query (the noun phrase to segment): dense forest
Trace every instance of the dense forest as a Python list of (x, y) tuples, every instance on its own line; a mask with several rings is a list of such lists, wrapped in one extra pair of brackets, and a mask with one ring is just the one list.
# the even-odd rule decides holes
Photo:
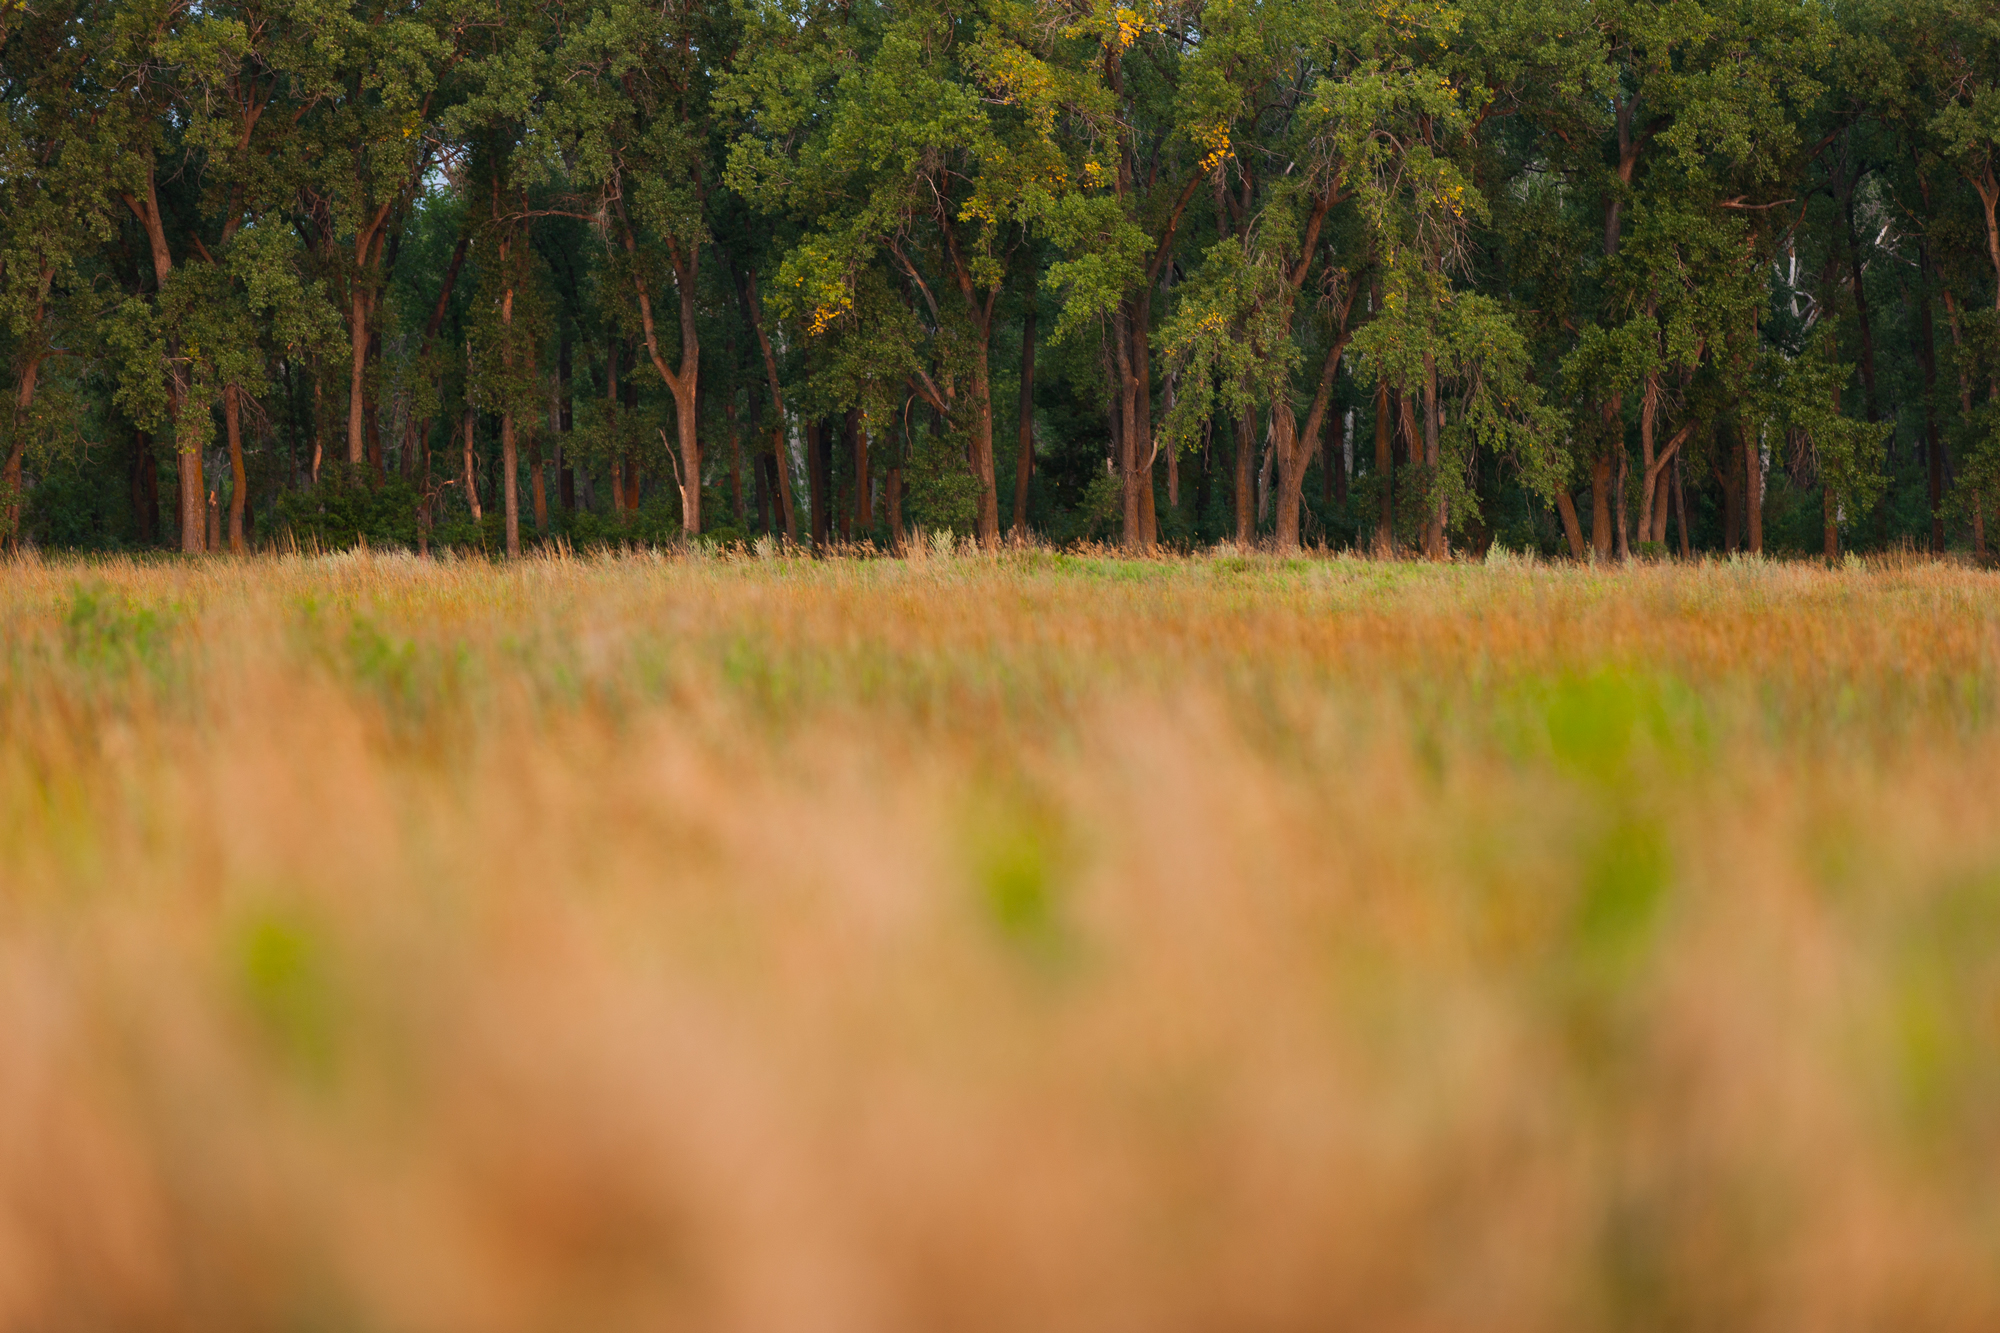
[(10, 378), (0, 536), (49, 548), (231, 550), (375, 545), (516, 552), (529, 545), (712, 539), (896, 547), (910, 530), (1172, 547), (1232, 540), (1444, 556), (1493, 544), (1602, 559), (1732, 551), (1826, 554), (1898, 546), (1985, 553), (1984, 513), (2000, 491), (2000, 30), (1977, 3), (1784, 0), (1174, 0), (1131, 7), (1101, 0), (0, 0), (0, 338)]

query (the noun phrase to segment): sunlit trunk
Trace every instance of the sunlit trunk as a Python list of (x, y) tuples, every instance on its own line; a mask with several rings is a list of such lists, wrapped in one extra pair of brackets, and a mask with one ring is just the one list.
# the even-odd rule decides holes
[(1585, 545), (1579, 517), (1573, 498), (1566, 488), (1557, 492), (1556, 503), (1572, 558), (1581, 561), (1585, 559)]
[(349, 318), (351, 342), (351, 354), (347, 443), (347, 462), (357, 468), (364, 462), (366, 445), (365, 432), (366, 411), (365, 402), (366, 361), (369, 341), (367, 307), (363, 275), (358, 271), (352, 278)]
[(247, 492), (247, 479), (241, 435), (240, 391), (234, 383), (224, 387), (223, 397), (226, 435), (231, 469), (232, 493), (229, 509), (228, 543), (231, 553), (241, 555), (247, 550), (244, 521)]
[(468, 408), (464, 415), (463, 430), (463, 484), (471, 516), (475, 524), (482, 522), (483, 512), (476, 482), (475, 453), (475, 438), (476, 416), (472, 409)]
[(997, 549), (999, 542), (999, 520), (993, 438), (993, 416), (989, 359), (990, 343), (990, 326), (978, 327), (972, 363), (972, 391), (974, 399), (973, 435), (971, 441), (971, 463), (980, 491), (976, 530), (981, 546), (988, 550)]
[(701, 451), (698, 438), (697, 401), (693, 392), (675, 396), (676, 428), (678, 437), (683, 531), (690, 536), (699, 534), (702, 530), (701, 502)]

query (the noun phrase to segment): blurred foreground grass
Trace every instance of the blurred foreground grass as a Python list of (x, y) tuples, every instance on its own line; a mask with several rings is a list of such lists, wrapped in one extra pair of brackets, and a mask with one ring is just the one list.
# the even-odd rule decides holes
[(0, 583), (0, 1329), (612, 1330), (1991, 1329), (2000, 1319), (2000, 583), (1948, 565), (1837, 572), (1762, 563), (1616, 571), (1215, 558), (1133, 564), (1027, 555), (873, 563), (638, 558), (496, 566), (358, 558), (146, 565), (12, 562)]

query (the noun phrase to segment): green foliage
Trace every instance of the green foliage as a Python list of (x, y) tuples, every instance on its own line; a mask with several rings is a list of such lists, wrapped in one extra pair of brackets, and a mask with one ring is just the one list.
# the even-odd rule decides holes
[(278, 522), (290, 540), (302, 547), (330, 550), (349, 550), (365, 538), (371, 547), (414, 547), (417, 542), (417, 494), (398, 477), (377, 486), (364, 471), (341, 463), (326, 466), (317, 485), (286, 494), (278, 502)]
[[(1591, 518), (1591, 479), (1621, 475), (1628, 540), (1646, 461), (1670, 453), (1696, 546), (1745, 540), (1732, 452), (1747, 430), (1773, 452), (1766, 504), (1774, 541), (1805, 542), (1812, 504), (1852, 542), (1930, 541), (1929, 440), (1940, 442), (1935, 520), (1958, 545), (2000, 518), (2000, 37), (1964, 0), (1829, 7), (1788, 0), (1467, 0), (1450, 6), (1297, 4), (1296, 0), (974, 0), (971, 4), (732, 0), (655, 8), (605, 0), (554, 10), (510, 3), (159, 6), (54, 0), (0, 20), (0, 347), (11, 405), (0, 417), (5, 536), (97, 549), (160, 541), (144, 499), (100, 446), (144, 431), (196, 510), (211, 492), (307, 542), (413, 544), (419, 495), (441, 544), (491, 549), (490, 518), (470, 519), (451, 427), (478, 416), (472, 471), (491, 484), (499, 416), (512, 423), (524, 470), (560, 449), (578, 500), (549, 499), (548, 531), (581, 541), (670, 540), (699, 525), (749, 539), (782, 517), (749, 518), (771, 440), (853, 408), (873, 443), (872, 493), (903, 449), (910, 522), (995, 535), (1004, 526), (1026, 311), (1037, 312), (1026, 521), (1047, 536), (1211, 542), (1238, 535), (1233, 422), (1256, 421), (1246, 505), (1272, 531), (1272, 492), (1301, 487), (1308, 532), (1365, 543), (1385, 486), (1402, 536), (1442, 555), (1442, 533), (1556, 541), (1558, 508)], [(1365, 435), (1376, 407), (1341, 386), (1389, 388), (1396, 465), (1381, 475), (1365, 447), (1344, 505), (1306, 429), (1353, 405)], [(1119, 499), (1100, 471), (1128, 394), (1139, 464)], [(707, 525), (674, 492), (687, 443), (699, 443)], [(636, 473), (650, 501), (627, 514), (610, 497)], [(785, 482), (803, 513), (808, 478), (781, 450)], [(232, 453), (223, 402), (240, 408)]]
[(904, 505), (906, 522), (931, 531), (948, 531), (964, 536), (974, 531), (979, 499), (979, 484), (966, 465), (963, 438), (919, 432), (912, 437), (909, 457), (904, 466)]

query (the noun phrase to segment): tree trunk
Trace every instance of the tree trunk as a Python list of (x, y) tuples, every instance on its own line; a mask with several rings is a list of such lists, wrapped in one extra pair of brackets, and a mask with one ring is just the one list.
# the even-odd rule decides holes
[(760, 304), (757, 297), (755, 269), (744, 270), (741, 277), (740, 290), (762, 353), (775, 411), (771, 437), (778, 495), (788, 541), (797, 542), (798, 531), (789, 475), (782, 456), (785, 414), (781, 384), (770, 338), (762, 320)]
[[(851, 541), (853, 512), (851, 504), (851, 483), (836, 482), (832, 458), (828, 457), (827, 474), (832, 494), (831, 514), (837, 518), (838, 536), (841, 543)], [(859, 411), (851, 407), (842, 419), (839, 442), (851, 463), (857, 450), (855, 420)], [(827, 443), (830, 456), (833, 444), (832, 433), (828, 432)]]
[(1593, 461), (1591, 473), (1593, 513), (1591, 540), (1592, 558), (1600, 562), (1609, 560), (1613, 551), (1613, 528), (1611, 510), (1612, 459), (1609, 453), (1600, 453)]
[(1118, 467), (1122, 486), (1121, 541), (1128, 551), (1144, 550), (1145, 540), (1140, 499), (1140, 463), (1137, 423), (1137, 388), (1131, 332), (1132, 319), (1128, 302), (1114, 317), (1114, 332), (1117, 400), (1119, 419), (1118, 441), (1119, 451)]
[(7, 508), (6, 535), (9, 544), (18, 545), (23, 483), (23, 468), (27, 435), (27, 421), (36, 390), (41, 356), (30, 357), (23, 371), (15, 399), (9, 453), (0, 476), (0, 490), (4, 491)]
[(766, 464), (768, 459), (761, 447), (764, 437), (762, 426), (762, 399), (753, 389), (747, 395), (747, 427), (752, 446), (750, 463), (758, 525), (767, 533), (777, 531), (773, 511), (775, 501), (776, 478), (770, 474)]
[(475, 455), (475, 438), (476, 418), (474, 410), (468, 406), (464, 416), (463, 446), (464, 487), (472, 519), (476, 525), (483, 521), (483, 513), (476, 482)]
[(1294, 554), (1298, 551), (1306, 452), (1302, 444), (1294, 411), (1285, 392), (1281, 391), (1273, 405), (1271, 414), (1273, 442), (1279, 472), (1275, 529), (1276, 548), (1282, 554)]
[(1739, 426), (1735, 446), (1728, 459), (1726, 467), (1716, 471), (1715, 476), (1724, 494), (1724, 554), (1734, 554), (1740, 547), (1743, 528), (1743, 489), (1744, 469), (1741, 457), (1743, 437)]
[(1256, 517), (1259, 528), (1271, 517), (1274, 498), (1272, 482), (1275, 453), (1275, 442), (1272, 430), (1268, 426), (1256, 480), (1256, 494), (1257, 500)]
[(1133, 381), (1130, 413), (1126, 418), (1131, 438), (1138, 502), (1141, 550), (1151, 551), (1158, 544), (1157, 521), (1153, 476), (1157, 452), (1150, 419), (1150, 321), (1151, 287), (1148, 283), (1130, 301), (1132, 313), (1128, 331)]
[(529, 467), (531, 500), (534, 522), (538, 535), (545, 537), (548, 532), (549, 520), (542, 441), (538, 432), (531, 436), (529, 447)]
[[(1996, 210), (2000, 208), (2000, 179), (1996, 179), (1993, 159), (1990, 153), (1982, 163), (1980, 172), (1976, 175), (1968, 174), (1982, 205), (1989, 262), (1995, 274), (1996, 282), (2000, 282), (2000, 216), (1996, 216)], [(2000, 288), (1995, 289), (1995, 309), (2000, 312)]]
[(1641, 452), (1643, 465), (1638, 532), (1642, 543), (1651, 542), (1657, 475), (1655, 444), (1660, 387), (1658, 372), (1650, 372), (1644, 377), (1640, 421)]
[[(181, 530), (181, 545), (184, 553), (199, 553), (205, 549), (201, 460), (197, 452), (190, 458), (190, 452), (182, 442), (179, 423), (182, 404), (180, 383), (170, 374), (168, 380), (168, 416), (174, 427), (180, 497), (178, 508)], [(139, 220), (147, 236), (158, 290), (164, 291), (173, 266), (157, 199), (154, 167), (149, 159), (146, 174), (146, 194), (143, 201), (123, 194), (124, 201)]]
[(1763, 546), (1762, 515), (1761, 511), (1763, 495), (1761, 450), (1758, 441), (1745, 434), (1744, 439), (1745, 477), (1744, 499), (1746, 530), (1746, 548), (1750, 554), (1761, 555)]
[(865, 539), (871, 533), (873, 524), (871, 486), (870, 435), (863, 427), (858, 409), (849, 409), (847, 431), (851, 445), (855, 484), (855, 503), (853, 511), (854, 532), (857, 539)]
[(1678, 458), (1678, 454), (1669, 454), (1660, 461), (1654, 490), (1653, 519), (1648, 541), (1656, 547), (1665, 547), (1672, 493), (1672, 469)]
[[(471, 241), (470, 229), (472, 216), (469, 209), (466, 221), (467, 230), (462, 232), (455, 246), (418, 351), (417, 362), (423, 364), (448, 311), (450, 299)], [(430, 481), (430, 437), (433, 418), (426, 417), (416, 427), (412, 442), (421, 456), (423, 481), (419, 488), (424, 522), (428, 523), (431, 499)], [(565, 375), (567, 370), (568, 342), (564, 334), (563, 353)], [(428, 541), (420, 530), (421, 547), (427, 552)], [(406, 457), (405, 473), (410, 471), (409, 461)]]
[(682, 532), (692, 537), (702, 532), (702, 507), (701, 484), (702, 450), (699, 440), (697, 394), (690, 392), (675, 397), (676, 430), (679, 446), (679, 474), (677, 481), (681, 496)]
[(1447, 516), (1441, 480), (1440, 408), (1437, 372), (1434, 353), (1427, 349), (1424, 355), (1425, 382), (1423, 392), (1423, 452), (1427, 478), (1434, 496), (1424, 536), (1425, 555), (1431, 560), (1444, 560), (1447, 554), (1446, 531)]
[(636, 261), (636, 238), (621, 198), (617, 205), (625, 250), (633, 261), (632, 272), (645, 346), (651, 362), (671, 392), (675, 406), (678, 459), (678, 481), (682, 502), (682, 524), (685, 535), (698, 535), (701, 530), (701, 485), (702, 453), (698, 436), (699, 387), (699, 340), (695, 314), (695, 285), (698, 278), (699, 246), (683, 246), (669, 238), (668, 245), (679, 299), (681, 335), (681, 362), (678, 371), (669, 369), (660, 351), (654, 314), (643, 273)]
[(1389, 389), (1386, 379), (1378, 375), (1376, 390), (1375, 419), (1375, 471), (1379, 480), (1378, 517), (1374, 548), (1375, 558), (1386, 559), (1394, 555), (1393, 496), (1394, 469), (1392, 432), (1393, 424)]
[(1028, 503), (1033, 465), (1033, 420), (1036, 320), (1034, 277), (1031, 269), (1028, 302), (1024, 320), (1018, 424), (1018, 446), (1012, 524), (1012, 533), (1017, 542), (1027, 539)]
[[(366, 459), (373, 482), (379, 486), (386, 478), (385, 458), (380, 429), (380, 405), (378, 396), (379, 374), (370, 374), (365, 379), (364, 418), (366, 433)], [(379, 367), (381, 339), (379, 329), (370, 333), (368, 348), (368, 362), (371, 369)]]
[[(1655, 545), (1665, 545), (1669, 484), (1668, 468), (1677, 457), (1680, 449), (1695, 426), (1690, 422), (1682, 426), (1663, 449), (1648, 462), (1642, 477), (1642, 510), (1639, 532), (1641, 541)], [(1652, 453), (1649, 440), (1647, 452)]]
[(1557, 492), (1556, 503), (1572, 557), (1579, 562), (1585, 560), (1585, 547), (1579, 517), (1573, 499), (1566, 488)]
[(830, 422), (822, 422), (819, 439), (819, 465), (821, 484), (820, 498), (824, 501), (824, 517), (819, 526), (823, 541), (830, 546), (839, 535), (838, 522), (842, 506), (841, 492), (835, 477), (835, 444), (838, 432)]
[(327, 414), (324, 405), (327, 374), (316, 351), (309, 360), (312, 385), (312, 448), (308, 484), (317, 487), (325, 455)]
[(1335, 434), (1322, 460), (1323, 482), (1326, 472), (1331, 471), (1334, 477), (1332, 503), (1344, 509), (1349, 500), (1352, 453), (1352, 408), (1344, 415), (1336, 409), (1331, 416), (1331, 426)]
[(902, 507), (902, 471), (899, 464), (892, 464), (887, 471), (886, 486), (892, 548), (899, 555), (906, 549), (906, 539)]
[(827, 540), (827, 508), (823, 473), (822, 446), (822, 424), (816, 420), (809, 420), (804, 427), (807, 462), (807, 472), (810, 531), (810, 539), (815, 549), (822, 548)]
[(1822, 491), (1824, 558), (1830, 563), (1835, 561), (1839, 554), (1839, 544), (1835, 502), (1831, 489), (1823, 486)]
[(181, 432), (176, 428), (176, 448), (179, 476), (181, 539), (183, 554), (200, 554), (209, 549), (206, 537), (206, 506), (202, 456), (197, 446), (181, 443)]
[(351, 467), (359, 468), (365, 460), (366, 439), (365, 434), (366, 406), (365, 383), (369, 341), (367, 303), (363, 272), (358, 269), (350, 279), (349, 321), (351, 342), (347, 460)]
[(1299, 549), (1305, 475), (1317, 451), (1332, 400), (1332, 391), (1347, 338), (1344, 332), (1333, 344), (1325, 358), (1304, 429), (1300, 431), (1287, 395), (1282, 392), (1272, 414), (1280, 476), (1276, 539), (1279, 552), (1292, 553)]
[(974, 428), (971, 444), (973, 470), (980, 489), (977, 529), (979, 542), (985, 550), (997, 550), (1000, 540), (993, 438), (993, 418), (989, 356), (990, 348), (990, 320), (975, 320), (976, 343), (972, 365), (972, 390), (974, 398)]
[(241, 433), (240, 389), (233, 383), (225, 386), (223, 394), (225, 427), (231, 470), (232, 494), (229, 509), (229, 549), (232, 554), (241, 555), (247, 551), (244, 522), (247, 493), (247, 479)]
[(1255, 519), (1252, 458), (1254, 451), (1254, 419), (1246, 412), (1233, 419), (1235, 437), (1234, 482), (1235, 531), (1238, 544), (1247, 550), (1255, 543)]

